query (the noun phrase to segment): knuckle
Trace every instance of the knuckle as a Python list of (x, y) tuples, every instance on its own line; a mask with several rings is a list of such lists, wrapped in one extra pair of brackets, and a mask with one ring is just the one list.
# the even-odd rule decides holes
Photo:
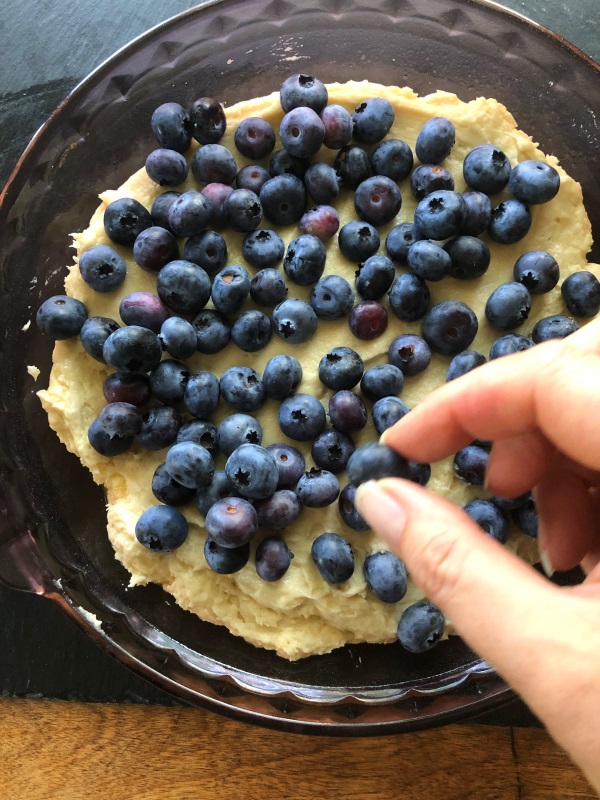
[(453, 530), (445, 529), (428, 538), (417, 555), (418, 573), (413, 575), (428, 598), (438, 603), (444, 603), (457, 592), (466, 556), (465, 550), (461, 545), (460, 539)]

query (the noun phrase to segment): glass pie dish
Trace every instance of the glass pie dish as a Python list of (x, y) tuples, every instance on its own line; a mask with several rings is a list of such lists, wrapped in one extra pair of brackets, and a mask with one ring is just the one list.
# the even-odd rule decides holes
[[(71, 232), (84, 227), (97, 205), (99, 191), (117, 185), (138, 168), (153, 145), (148, 121), (155, 106), (172, 96), (190, 102), (200, 95), (211, 95), (229, 104), (276, 90), (289, 72), (308, 71), (328, 82), (355, 77), (385, 84), (408, 85), (421, 94), (440, 89), (457, 93), (462, 100), (488, 95), (507, 105), (522, 126), (580, 182), (595, 233), (600, 232), (600, 180), (588, 167), (600, 144), (600, 68), (568, 44), (539, 27), (492, 4), (439, 0), (434, 6), (427, 0), (218, 0), (178, 16), (131, 43), (93, 73), (60, 105), (21, 157), (0, 201), (0, 459), (0, 578), (13, 587), (42, 594), (64, 609), (98, 644), (147, 679), (184, 700), (242, 719), (288, 730), (339, 735), (365, 735), (417, 729), (471, 716), (507, 701), (513, 695), (501, 679), (456, 636), (424, 655), (412, 656), (396, 645), (355, 645), (292, 663), (183, 612), (158, 586), (128, 589), (129, 576), (115, 559), (107, 537), (103, 493), (77, 459), (66, 451), (50, 428), (34, 391), (48, 382), (52, 344), (30, 323), (41, 300), (61, 292)], [(42, 371), (35, 384), (25, 366), (34, 364)]]

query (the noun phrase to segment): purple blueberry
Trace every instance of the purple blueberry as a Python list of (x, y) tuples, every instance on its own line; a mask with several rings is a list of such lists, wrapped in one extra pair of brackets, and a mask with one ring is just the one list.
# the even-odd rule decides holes
[(141, 430), (137, 436), (137, 440), (142, 447), (149, 450), (160, 450), (174, 444), (182, 423), (180, 414), (170, 405), (152, 407), (143, 417)]
[(307, 189), (316, 204), (328, 204), (335, 200), (339, 193), (340, 189), (340, 179), (335, 169), (331, 166), (322, 162), (317, 162), (309, 166), (304, 175), (304, 181)]
[(256, 572), (261, 579), (271, 583), (280, 580), (287, 572), (294, 556), (287, 544), (283, 539), (276, 537), (270, 537), (263, 540), (256, 550), (255, 559)]
[(340, 222), (339, 215), (334, 207), (327, 205), (320, 205), (312, 208), (303, 215), (299, 223), (299, 227), (301, 234), (317, 236), (323, 242), (327, 241), (333, 237), (338, 231)]
[(274, 457), (278, 467), (279, 478), (278, 479), (278, 489), (285, 488), (294, 487), (305, 470), (305, 461), (303, 455), (295, 448), (289, 445), (280, 443), (275, 443), (266, 448)]
[(166, 305), (155, 295), (149, 292), (134, 292), (123, 297), (119, 305), (119, 313), (126, 326), (138, 326), (147, 328), (156, 334), (160, 333), (161, 328), (166, 319), (170, 316), (170, 312)]
[(368, 419), (368, 413), (363, 401), (359, 395), (349, 390), (341, 390), (336, 392), (330, 397), (329, 404), (329, 417), (333, 426), (337, 429), (346, 433), (350, 433), (358, 431), (366, 426)]
[(349, 326), (352, 333), (356, 338), (366, 341), (379, 337), (385, 333), (388, 323), (388, 315), (385, 307), (381, 302), (372, 300), (365, 300), (354, 307), (349, 318)]
[(187, 237), (200, 233), (207, 228), (212, 214), (212, 206), (209, 199), (199, 191), (189, 190), (179, 196), (170, 206), (168, 214), (168, 221), (170, 229), (176, 236)]
[(179, 258), (179, 248), (176, 240), (172, 233), (165, 229), (157, 226), (151, 226), (140, 233), (135, 240), (133, 247), (133, 258), (140, 268), (147, 272), (158, 273), (166, 264)]
[(255, 501), (254, 506), (258, 515), (258, 523), (260, 527), (266, 528), (272, 530), (280, 530), (290, 525), (297, 520), (302, 511), (302, 505), (296, 493), (289, 489), (279, 489), (270, 496), (264, 499)]
[(210, 201), (212, 209), (210, 224), (216, 227), (222, 227), (226, 225), (226, 220), (224, 210), (224, 205), (225, 201), (233, 189), (230, 185), (218, 182), (212, 182), (207, 184), (202, 188), (201, 193)]
[(323, 144), (329, 149), (338, 150), (345, 146), (350, 142), (353, 132), (353, 123), (351, 115), (344, 107), (335, 104), (326, 106), (321, 110), (320, 117), (324, 126), (325, 132)]
[(146, 173), (150, 179), (161, 186), (177, 186), (184, 182), (188, 174), (188, 166), (185, 157), (179, 152), (173, 149), (159, 148), (151, 152), (146, 159), (145, 165)]
[(236, 147), (241, 154), (247, 158), (255, 160), (259, 160), (267, 156), (274, 149), (275, 143), (275, 133), (270, 123), (266, 120), (260, 117), (247, 117), (241, 121), (236, 130), (234, 136), (234, 142)]
[(255, 536), (258, 526), (257, 514), (252, 504), (245, 499), (237, 497), (226, 497), (217, 501), (208, 511), (206, 515), (206, 529), (208, 537), (222, 547), (227, 548), (239, 548), (246, 544)]
[(366, 179), (356, 188), (354, 196), (354, 204), (357, 215), (362, 219), (376, 226), (386, 224), (396, 217), (402, 205), (402, 199), (400, 191), (396, 183), (385, 176), (377, 175)]
[(117, 372), (108, 375), (103, 384), (103, 393), (105, 398), (108, 403), (117, 402), (123, 402), (132, 404), (139, 407), (145, 405), (150, 398), (150, 389), (148, 376), (144, 374), (124, 374)]
[(248, 189), (258, 194), (264, 183), (272, 177), (267, 169), (261, 165), (248, 165), (240, 169), (236, 177), (236, 188), (243, 188)]

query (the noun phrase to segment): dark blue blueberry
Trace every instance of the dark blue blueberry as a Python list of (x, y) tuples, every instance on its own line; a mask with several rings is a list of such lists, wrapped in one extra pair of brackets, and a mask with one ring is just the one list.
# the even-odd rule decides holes
[(166, 306), (178, 314), (186, 315), (198, 313), (206, 304), (210, 298), (211, 290), (211, 281), (204, 269), (193, 263), (183, 260), (176, 260), (163, 267), (156, 278), (157, 294)]
[(244, 238), (242, 245), (242, 254), (246, 261), (252, 266), (261, 269), (274, 267), (282, 260), (285, 250), (285, 246), (283, 241), (279, 235), (274, 231), (266, 229), (260, 229), (249, 232)]
[(569, 312), (578, 317), (588, 317), (595, 316), (600, 310), (600, 282), (594, 274), (588, 271), (581, 270), (573, 273), (566, 278), (561, 287), (561, 294)]
[(261, 311), (253, 309), (247, 310), (238, 315), (231, 328), (231, 340), (242, 350), (246, 352), (255, 352), (260, 350), (267, 346), (271, 339), (272, 335), (272, 324), (270, 318)]
[(120, 327), (116, 321), (105, 317), (89, 317), (84, 323), (80, 332), (80, 337), (81, 343), (85, 351), (96, 360), (105, 364), (103, 353), (103, 346), (109, 336)]
[(524, 238), (530, 230), (532, 220), (531, 213), (528, 207), (520, 201), (515, 199), (510, 199), (501, 203), (492, 210), (491, 220), (488, 228), (488, 232), (492, 239), (501, 244), (513, 244)]
[(163, 148), (158, 148), (153, 151), (147, 156), (145, 164), (146, 173), (150, 179), (161, 186), (167, 186), (171, 187), (178, 186), (186, 180), (188, 173), (188, 167), (186, 159), (183, 155), (175, 150)]
[(226, 316), (220, 312), (210, 309), (204, 309), (197, 314), (193, 320), (192, 323), (196, 331), (197, 343), (197, 348), (200, 353), (207, 354), (213, 354), (218, 352), (225, 348), (230, 341), (231, 333), (231, 329)]
[(287, 544), (283, 539), (276, 537), (270, 537), (263, 540), (256, 550), (255, 559), (256, 572), (261, 579), (271, 583), (280, 580), (286, 573), (294, 556)]
[(345, 524), (353, 530), (361, 532), (369, 530), (370, 526), (359, 513), (355, 504), (356, 487), (352, 484), (347, 484), (341, 491), (338, 502), (338, 509), (341, 517)]
[(251, 190), (242, 188), (233, 190), (228, 196), (224, 202), (223, 208), (227, 225), (233, 230), (246, 233), (255, 230), (259, 226), (262, 220), (262, 207), (258, 196)]
[(341, 149), (336, 156), (333, 166), (339, 182), (344, 188), (353, 190), (371, 175), (371, 169), (369, 157), (367, 153), (363, 148), (356, 145), (349, 145)]
[(478, 331), (478, 322), (477, 317), (471, 308), (461, 301), (445, 301), (430, 308), (423, 319), (422, 334), (431, 349), (444, 355), (453, 356), (462, 351), (469, 348)]
[(202, 184), (217, 183), (232, 184), (236, 177), (238, 170), (234, 156), (226, 147), (220, 144), (212, 143), (197, 149), (192, 160), (192, 172), (197, 181)]
[(149, 292), (134, 292), (123, 297), (119, 305), (119, 311), (122, 321), (128, 326), (141, 326), (149, 329), (156, 334), (160, 333), (162, 325), (170, 315), (169, 309), (157, 296)]
[(164, 228), (171, 232), (168, 221), (168, 213), (172, 204), (182, 193), (175, 191), (168, 191), (160, 194), (154, 201), (151, 207), (151, 221), (152, 225)]
[(274, 308), (272, 317), (276, 332), (283, 339), (292, 344), (301, 344), (307, 341), (316, 331), (318, 320), (313, 308), (306, 302), (298, 298), (292, 298), (282, 302)]
[(280, 88), (280, 101), (282, 109), (287, 112), (294, 108), (301, 106), (309, 107), (318, 113), (322, 111), (327, 104), (328, 98), (328, 93), (326, 88), (322, 81), (313, 76), (304, 74), (295, 74), (288, 77), (282, 84)]
[(501, 331), (508, 331), (517, 328), (528, 318), (531, 307), (531, 295), (524, 285), (515, 281), (502, 284), (495, 289), (487, 300), (485, 308), (485, 316), (494, 329)]
[(259, 160), (265, 157), (272, 152), (275, 146), (275, 133), (270, 123), (266, 120), (260, 117), (245, 117), (237, 127), (234, 136), (234, 142), (236, 147), (241, 154), (247, 158), (255, 160)]
[(253, 301), (260, 306), (269, 307), (273, 307), (284, 301), (287, 295), (288, 289), (284, 277), (278, 270), (271, 268), (265, 268), (256, 273), (252, 279), (250, 290), (250, 295)]
[(223, 136), (225, 132), (227, 123), (225, 112), (221, 104), (209, 97), (201, 97), (192, 104), (189, 115), (192, 135), (194, 139), (203, 145), (213, 144), (219, 141)]
[(106, 431), (100, 419), (96, 418), (89, 427), (88, 432), (88, 440), (90, 445), (101, 455), (108, 457), (113, 457), (121, 454), (127, 451), (131, 446), (135, 438), (131, 435), (125, 437), (112, 434)]
[(222, 547), (227, 548), (239, 548), (248, 543), (256, 534), (258, 525), (257, 514), (252, 504), (243, 498), (235, 497), (226, 497), (217, 501), (208, 511), (206, 515), (206, 529), (208, 537)]
[(215, 309), (225, 314), (232, 314), (240, 310), (249, 295), (250, 290), (251, 278), (248, 272), (244, 267), (236, 265), (229, 265), (219, 272), (213, 280), (211, 296)]
[(291, 174), (282, 174), (268, 180), (261, 188), (259, 196), (265, 217), (277, 225), (290, 225), (298, 222), (306, 210), (307, 194), (302, 180)]
[(340, 489), (338, 478), (333, 473), (326, 470), (313, 468), (302, 476), (299, 480), (296, 489), (298, 497), (304, 506), (311, 508), (324, 508), (332, 504), (338, 497)]
[(419, 201), (434, 192), (443, 190), (448, 191), (453, 191), (455, 187), (455, 183), (453, 178), (449, 171), (439, 165), (422, 164), (414, 169), (411, 175), (410, 182), (411, 190), (415, 198)]
[(124, 259), (112, 247), (105, 245), (95, 245), (84, 252), (79, 259), (79, 269), (82, 277), (86, 284), (95, 291), (103, 293), (112, 291), (119, 287), (125, 279), (127, 270)]
[(105, 210), (103, 221), (106, 234), (115, 243), (128, 246), (132, 246), (138, 235), (144, 230), (152, 225), (151, 216), (147, 209), (135, 199), (129, 198), (120, 198), (110, 203)]
[(451, 121), (443, 117), (434, 117), (426, 122), (421, 129), (416, 139), (415, 150), (418, 159), (424, 164), (438, 164), (448, 156), (451, 150), (455, 140), (455, 128)]
[(314, 235), (324, 242), (332, 238), (338, 232), (340, 220), (338, 212), (332, 206), (326, 205), (320, 205), (310, 209), (304, 214), (299, 223), (300, 233)]
[(191, 501), (194, 496), (194, 489), (186, 487), (174, 480), (166, 468), (165, 464), (163, 463), (158, 466), (153, 475), (151, 487), (154, 495), (158, 501), (170, 506), (181, 506), (186, 504)]
[(370, 340), (378, 337), (385, 333), (388, 323), (388, 315), (386, 310), (381, 302), (372, 300), (365, 300), (355, 306), (352, 311), (349, 318), (349, 327), (353, 335), (357, 338), (363, 340)]
[(225, 467), (226, 474), (238, 492), (244, 497), (250, 499), (263, 499), (272, 495), (277, 488), (279, 476), (278, 467), (273, 454), (257, 444), (242, 444), (228, 457)]
[(248, 189), (254, 192), (258, 195), (265, 182), (272, 176), (263, 165), (248, 165), (240, 169), (236, 177), (236, 188), (243, 188)]
[(157, 552), (170, 552), (181, 546), (185, 541), (188, 535), (188, 524), (186, 518), (177, 509), (164, 505), (158, 505), (145, 510), (138, 520), (135, 527), (135, 535), (139, 543), (148, 549)]
[(326, 275), (317, 282), (311, 292), (310, 303), (317, 316), (321, 319), (330, 320), (336, 320), (348, 315), (352, 310), (354, 303), (354, 296), (352, 288), (346, 279), (338, 275)]
[(339, 193), (340, 187), (340, 179), (335, 169), (331, 166), (322, 162), (318, 162), (309, 166), (305, 173), (304, 178), (305, 184), (307, 189), (316, 204), (328, 204), (335, 200)]
[(165, 464), (168, 472), (177, 482), (189, 488), (196, 489), (210, 484), (214, 471), (214, 461), (208, 450), (192, 441), (188, 440), (174, 444), (167, 453)]
[(206, 517), (209, 510), (215, 503), (222, 499), (236, 496), (236, 490), (229, 480), (224, 470), (215, 470), (212, 480), (209, 484), (198, 489), (195, 498), (195, 503), (196, 507), (202, 516)]
[(220, 384), (221, 396), (238, 411), (255, 411), (263, 404), (265, 397), (265, 391), (261, 378), (255, 370), (249, 367), (241, 366), (235, 366), (226, 370), (221, 377)]
[(487, 271), (491, 258), (489, 247), (484, 241), (476, 237), (462, 234), (444, 244), (444, 249), (451, 258), (451, 267), (449, 273), (452, 277), (463, 280), (473, 279), (481, 276)]
[(170, 446), (175, 442), (182, 423), (180, 414), (171, 406), (166, 405), (154, 407), (144, 414), (140, 432), (137, 437), (139, 444), (147, 450), (159, 450)]
[(263, 382), (266, 395), (272, 399), (281, 401), (293, 394), (301, 382), (303, 372), (300, 362), (293, 356), (283, 354), (272, 357), (265, 366), (263, 373)]
[(288, 526), (298, 519), (302, 511), (302, 505), (296, 493), (289, 489), (278, 489), (271, 496), (261, 500), (257, 500), (254, 504), (258, 515), (258, 522), (259, 526), (273, 530), (280, 530)]
[(515, 523), (520, 530), (527, 535), (533, 538), (537, 538), (538, 532), (538, 513), (533, 499), (531, 497), (522, 505), (512, 511), (512, 517)]
[(430, 307), (430, 293), (427, 283), (423, 279), (412, 273), (403, 273), (396, 278), (389, 293), (389, 301), (390, 307), (396, 317), (405, 322), (414, 322), (422, 318)]
[(138, 434), (141, 429), (142, 423), (142, 414), (135, 405), (123, 402), (113, 402), (105, 406), (99, 414), (98, 419), (103, 430), (110, 436), (115, 436), (123, 438), (132, 437)]
[(413, 154), (409, 145), (404, 141), (397, 139), (388, 139), (376, 147), (371, 155), (370, 162), (373, 174), (376, 175), (383, 175), (396, 182), (400, 182), (409, 176), (413, 168), (414, 160)]
[(524, 285), (532, 295), (542, 294), (550, 291), (557, 285), (560, 275), (560, 270), (555, 258), (545, 251), (528, 251), (519, 257), (515, 264), (513, 273), (514, 279)]
[(553, 199), (558, 193), (560, 186), (560, 176), (555, 168), (544, 162), (537, 160), (527, 160), (516, 165), (511, 171), (509, 181), (509, 188), (515, 198), (527, 204), (543, 204)]
[(408, 464), (409, 470), (408, 479), (422, 486), (426, 486), (431, 477), (431, 465), (428, 463), (417, 462), (408, 460)]
[(283, 263), (284, 270), (287, 276), (299, 285), (310, 285), (316, 283), (320, 278), (324, 271), (327, 253), (324, 245), (318, 237), (308, 234), (303, 234), (290, 242)]
[(533, 346), (534, 342), (530, 339), (522, 335), (513, 333), (509, 333), (495, 340), (490, 349), (489, 356), (490, 360), (526, 350)]
[(327, 105), (319, 114), (324, 126), (325, 132), (323, 144), (329, 149), (338, 150), (345, 146), (350, 142), (353, 132), (353, 123), (351, 115), (343, 106), (337, 105)]
[(414, 376), (419, 374), (425, 370), (429, 365), (431, 361), (431, 350), (427, 342), (422, 338), (414, 334), (403, 334), (394, 339), (391, 343), (388, 350), (388, 357), (389, 363), (399, 368), (402, 372), (404, 376)]
[(353, 440), (348, 434), (334, 428), (324, 431), (316, 437), (313, 443), (311, 453), (313, 460), (318, 467), (324, 470), (337, 474), (345, 470), (348, 459), (356, 449)]
[(274, 152), (269, 162), (269, 176), (274, 177), (286, 174), (292, 175), (303, 180), (311, 161), (307, 158), (301, 158), (292, 155), (282, 148)]
[(170, 359), (164, 359), (150, 372), (150, 386), (151, 392), (154, 398), (166, 404), (175, 404), (182, 401), (186, 387), (190, 374), (186, 366), (182, 363), (178, 361)]
[(531, 499), (531, 492), (527, 492), (523, 494), (513, 498), (494, 496), (490, 499), (498, 506), (505, 511), (514, 511), (527, 503), (527, 501)]
[(285, 488), (294, 487), (305, 470), (305, 461), (303, 455), (295, 448), (289, 445), (280, 443), (275, 443), (266, 448), (274, 457), (278, 467), (279, 476), (278, 483), (278, 488)]
[(489, 452), (485, 449), (477, 445), (471, 444), (460, 450), (454, 455), (454, 470), (456, 475), (462, 480), (472, 485), (479, 486), (483, 486), (485, 477), (485, 473), (489, 457)]
[(379, 398), (374, 404), (372, 410), (372, 416), (375, 429), (380, 436), (389, 428), (406, 415), (410, 410), (404, 401), (393, 395)]
[(377, 226), (388, 223), (396, 217), (402, 205), (402, 196), (396, 183), (386, 176), (376, 175), (361, 182), (354, 192), (354, 207), (359, 218)]
[(345, 224), (340, 230), (338, 236), (338, 243), (342, 254), (352, 262), (360, 263), (376, 253), (379, 248), (380, 242), (380, 237), (375, 227), (364, 221), (358, 220), (354, 220)]
[(249, 542), (239, 547), (224, 547), (220, 545), (212, 539), (207, 537), (204, 547), (204, 553), (205, 559), (210, 569), (218, 574), (233, 574), (241, 570), (248, 562), (250, 555), (250, 547)]
[(502, 544), (507, 541), (509, 534), (509, 526), (508, 519), (504, 511), (495, 503), (491, 500), (483, 499), (476, 499), (464, 506), (464, 510), (482, 529), (487, 534)]
[(343, 432), (350, 433), (358, 431), (366, 426), (368, 419), (368, 412), (361, 397), (357, 394), (349, 390), (341, 390), (336, 392), (330, 397), (328, 411), (331, 422), (334, 427)]
[(207, 228), (212, 214), (212, 205), (209, 199), (199, 191), (189, 189), (178, 197), (169, 208), (168, 217), (169, 229), (178, 237), (190, 237), (200, 233)]
[(309, 107), (300, 106), (294, 108), (285, 114), (280, 125), (279, 136), (284, 149), (293, 156), (301, 158), (308, 158), (317, 153), (323, 143), (325, 132), (325, 128), (318, 114)]
[(563, 339), (578, 330), (580, 326), (574, 319), (563, 315), (553, 315), (540, 319), (535, 325), (530, 336), (535, 344), (554, 339)]
[(219, 446), (217, 436), (217, 428), (213, 423), (200, 419), (193, 419), (181, 426), (178, 432), (176, 442), (191, 441), (204, 447), (215, 459), (219, 451)]
[(360, 103), (355, 109), (352, 115), (354, 125), (353, 134), (355, 140), (365, 144), (374, 144), (384, 138), (390, 130), (395, 118), (395, 113), (392, 105), (386, 99), (379, 97), (374, 97)]
[(452, 261), (450, 255), (441, 247), (428, 239), (424, 239), (415, 242), (410, 248), (407, 255), (407, 264), (410, 270), (416, 275), (424, 280), (433, 281), (437, 281), (441, 280), (449, 274), (452, 268)]
[(227, 221), (224, 209), (225, 202), (233, 190), (233, 187), (227, 184), (218, 182), (212, 182), (207, 184), (202, 188), (201, 192), (209, 201), (212, 208), (210, 220), (211, 227), (217, 227), (221, 228), (225, 226)]
[(370, 368), (363, 375), (360, 385), (361, 392), (369, 400), (375, 401), (385, 397), (398, 395), (402, 391), (404, 384), (404, 376), (402, 372), (398, 367), (391, 364), (382, 364)]
[(446, 381), (450, 381), (462, 376), (487, 362), (486, 356), (474, 350), (465, 350), (454, 356), (446, 372)]
[(190, 375), (187, 380), (183, 397), (183, 401), (186, 409), (194, 418), (205, 419), (211, 415), (217, 408), (219, 403), (220, 389), (219, 382), (217, 378), (212, 372), (204, 370)]
[(123, 374), (116, 372), (108, 375), (103, 384), (103, 393), (105, 398), (108, 403), (117, 402), (124, 402), (138, 406), (142, 406), (146, 404), (150, 398), (149, 377), (144, 374)]
[(486, 231), (491, 220), (492, 205), (488, 196), (482, 192), (473, 191), (462, 194), (466, 208), (466, 215), (460, 233), (464, 235), (474, 236), (478, 236)]
[(419, 238), (438, 240), (445, 239), (457, 235), (462, 227), (466, 212), (465, 204), (462, 195), (455, 192), (442, 190), (430, 193), (418, 203), (414, 213), (414, 220)]
[(150, 371), (160, 362), (162, 355), (162, 345), (157, 335), (147, 328), (138, 326), (128, 326), (117, 330), (110, 335), (103, 346), (103, 356), (105, 361), (117, 371), (125, 373), (141, 373)]
[(172, 233), (165, 229), (157, 226), (151, 226), (140, 233), (133, 244), (133, 258), (140, 268), (148, 272), (157, 273), (168, 263), (179, 258), (179, 248), (176, 240)]
[(397, 634), (400, 644), (411, 653), (420, 654), (426, 652), (436, 645), (443, 635), (445, 624), (445, 619), (439, 608), (430, 602), (423, 600), (409, 606), (403, 613), (398, 624)]
[(191, 141), (191, 125), (188, 113), (178, 102), (167, 102), (156, 108), (151, 117), (151, 130), (161, 147), (184, 153), (189, 149)]
[(295, 441), (313, 441), (324, 428), (326, 421), (326, 415), (324, 407), (316, 397), (308, 394), (296, 394), (283, 400), (279, 408), (278, 419), (281, 431), (287, 436)]
[(168, 318), (163, 324), (160, 329), (159, 338), (165, 351), (172, 357), (176, 359), (186, 359), (192, 356), (196, 351), (196, 333), (191, 323), (180, 317), (173, 316)]
[(380, 551), (368, 554), (364, 560), (363, 571), (365, 581), (373, 593), (380, 601), (388, 603), (395, 603), (401, 600), (405, 595), (408, 587), (406, 567), (402, 561), (389, 551)]
[(364, 365), (361, 357), (354, 349), (344, 346), (331, 349), (320, 361), (318, 371), (320, 381), (328, 388), (334, 391), (345, 389), (351, 389), (358, 384), (362, 377), (364, 369)]
[(36, 324), (41, 332), (56, 340), (65, 340), (79, 335), (88, 316), (86, 308), (79, 300), (66, 296), (54, 296), (43, 302), (36, 313)]
[(315, 539), (311, 548), (311, 557), (320, 575), (327, 583), (335, 585), (343, 583), (351, 578), (354, 571), (354, 555), (350, 543), (336, 533), (326, 532)]
[(395, 451), (385, 445), (377, 443), (371, 443), (358, 448), (349, 459), (347, 466), (347, 475), (350, 483), (357, 486), (370, 480), (376, 480), (388, 477), (408, 478), (409, 474), (408, 461)]
[(483, 144), (475, 147), (466, 156), (463, 163), (463, 176), (465, 181), (470, 188), (488, 195), (492, 195), (498, 193), (507, 185), (511, 170), (510, 162), (503, 151), (491, 144)]
[(219, 447), (226, 457), (230, 455), (242, 444), (251, 444), (262, 445), (263, 430), (259, 422), (252, 416), (242, 413), (237, 413), (226, 417), (222, 420), (218, 428), (217, 433)]
[(184, 246), (183, 255), (184, 260), (195, 264), (204, 269), (207, 274), (212, 276), (226, 265), (228, 252), (226, 242), (222, 235), (215, 231), (209, 230), (205, 230), (200, 233), (190, 237), (186, 241)]

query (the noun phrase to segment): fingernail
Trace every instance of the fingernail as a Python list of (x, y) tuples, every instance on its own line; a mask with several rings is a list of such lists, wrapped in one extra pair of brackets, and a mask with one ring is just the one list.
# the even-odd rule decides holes
[(548, 553), (545, 549), (539, 553), (540, 561), (541, 565), (546, 577), (551, 578), (555, 571)]
[(383, 488), (378, 481), (371, 480), (366, 482), (358, 487), (355, 497), (355, 504), (359, 512), (382, 539), (392, 546), (397, 542), (404, 528), (406, 521), (406, 512), (397, 498)]

